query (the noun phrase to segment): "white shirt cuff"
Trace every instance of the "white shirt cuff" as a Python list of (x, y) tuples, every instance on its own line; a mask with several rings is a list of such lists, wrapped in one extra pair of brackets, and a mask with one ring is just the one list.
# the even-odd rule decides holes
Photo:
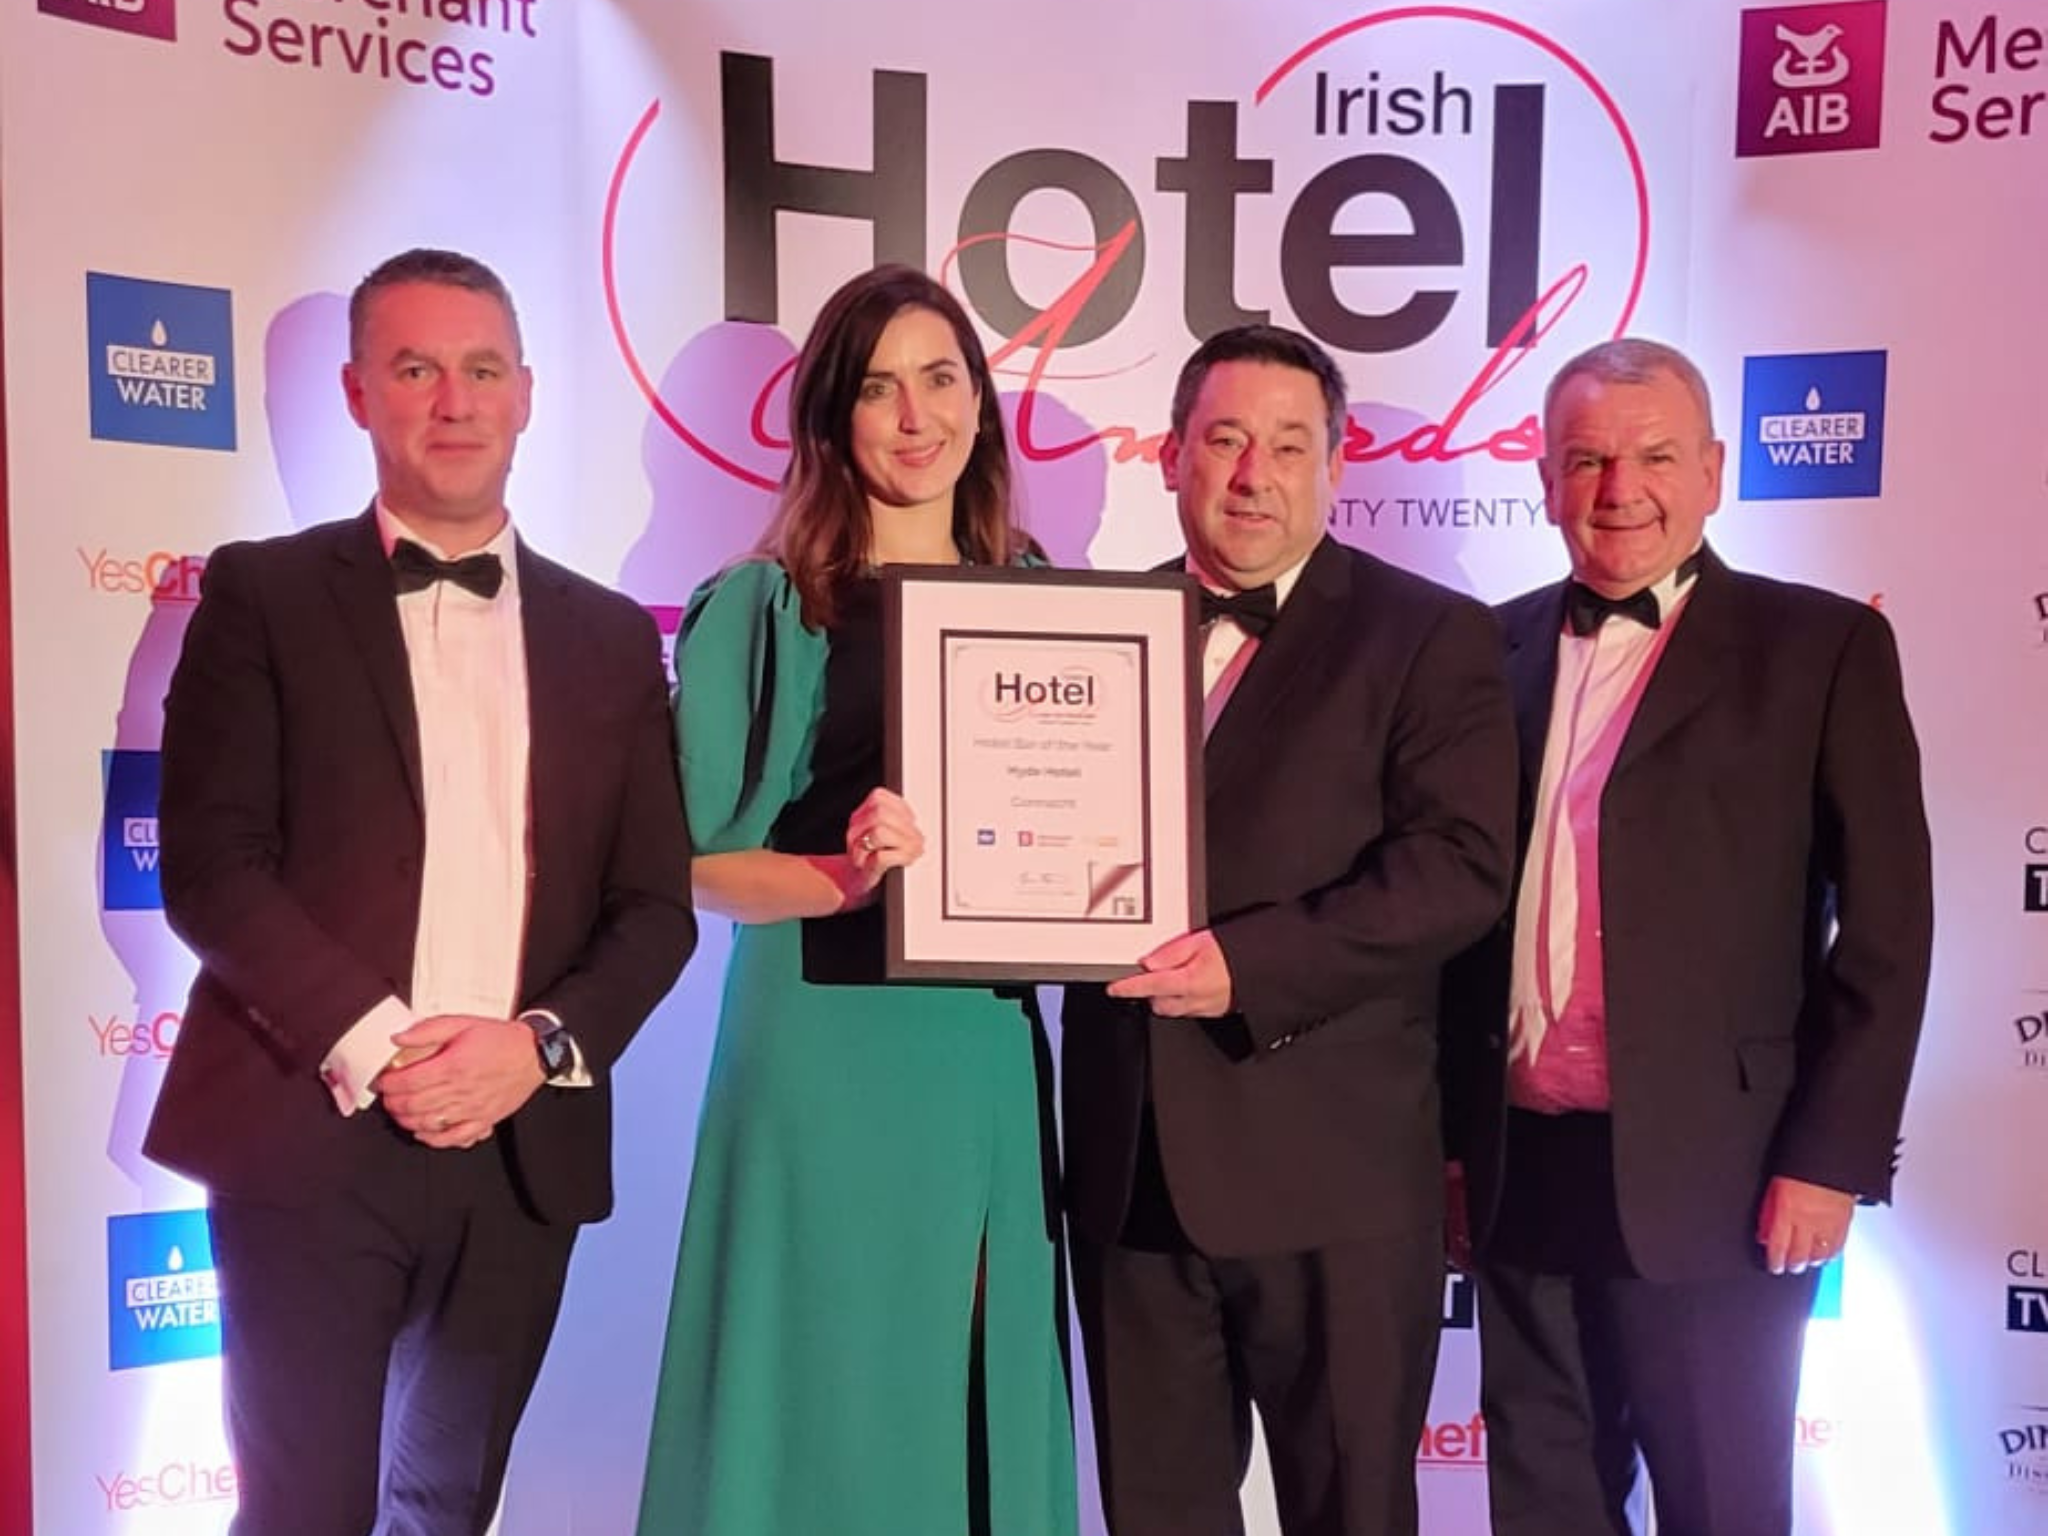
[(334, 1045), (320, 1066), (320, 1075), (331, 1092), (339, 1112), (346, 1117), (369, 1107), (378, 1097), (370, 1086), (397, 1053), (391, 1037), (415, 1022), (411, 1009), (395, 997), (387, 997), (356, 1022)]

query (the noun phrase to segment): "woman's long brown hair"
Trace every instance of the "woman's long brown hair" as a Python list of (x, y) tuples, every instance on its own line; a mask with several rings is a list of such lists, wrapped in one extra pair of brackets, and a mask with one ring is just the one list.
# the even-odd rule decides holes
[(932, 277), (904, 265), (884, 265), (848, 281), (829, 298), (819, 313), (798, 357), (790, 395), (791, 456), (782, 482), (779, 507), (757, 550), (782, 564), (799, 593), (804, 623), (814, 629), (829, 628), (837, 616), (837, 595), (844, 583), (860, 575), (870, 559), (873, 529), (867, 491), (851, 455), (852, 415), (873, 354), (887, 324), (905, 309), (924, 308), (948, 321), (978, 397), (978, 427), (970, 457), (955, 488), (951, 532), (963, 560), (976, 564), (1010, 564), (1030, 545), (1012, 516), (1011, 468), (995, 385), (984, 350), (960, 302)]

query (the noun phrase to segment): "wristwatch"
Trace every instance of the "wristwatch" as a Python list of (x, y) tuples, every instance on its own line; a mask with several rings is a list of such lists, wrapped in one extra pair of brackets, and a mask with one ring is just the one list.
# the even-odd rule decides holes
[(538, 1057), (545, 1080), (550, 1083), (563, 1083), (574, 1074), (577, 1064), (577, 1055), (571, 1034), (560, 1020), (545, 1012), (536, 1011), (521, 1015), (521, 1019), (534, 1033)]

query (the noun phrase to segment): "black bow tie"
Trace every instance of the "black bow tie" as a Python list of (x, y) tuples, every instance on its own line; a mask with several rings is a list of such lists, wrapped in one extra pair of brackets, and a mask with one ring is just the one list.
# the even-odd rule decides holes
[(1274, 584), (1269, 582), (1260, 586), (1230, 594), (1220, 594), (1205, 588), (1200, 593), (1201, 624), (1206, 627), (1220, 619), (1230, 619), (1250, 637), (1261, 637), (1270, 629), (1277, 615), (1278, 601)]
[(1661, 623), (1661, 610), (1655, 594), (1648, 587), (1618, 599), (1599, 592), (1574, 579), (1568, 582), (1565, 595), (1565, 616), (1567, 625), (1573, 635), (1581, 638), (1594, 634), (1609, 616), (1620, 616), (1635, 620), (1649, 630), (1657, 630)]
[(403, 594), (421, 591), (440, 580), (449, 580), (482, 598), (492, 599), (501, 587), (504, 573), (500, 559), (495, 553), (477, 553), (454, 560), (441, 560), (412, 540), (399, 539), (390, 555), (398, 592)]
[[(1565, 616), (1567, 625), (1573, 635), (1582, 638), (1593, 634), (1609, 616), (1620, 616), (1632, 619), (1652, 631), (1661, 628), (1662, 609), (1654, 593), (1647, 587), (1620, 598), (1608, 597), (1573, 579), (1567, 581), (1565, 596)], [(1702, 552), (1697, 550), (1674, 571), (1673, 594), (1699, 573), (1703, 562)]]

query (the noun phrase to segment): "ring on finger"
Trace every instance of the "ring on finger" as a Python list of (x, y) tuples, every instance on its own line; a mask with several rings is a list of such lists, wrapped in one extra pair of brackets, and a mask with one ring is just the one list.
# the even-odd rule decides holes
[(876, 842), (872, 833), (862, 833), (858, 841), (858, 845), (861, 852), (872, 855), (876, 850)]

